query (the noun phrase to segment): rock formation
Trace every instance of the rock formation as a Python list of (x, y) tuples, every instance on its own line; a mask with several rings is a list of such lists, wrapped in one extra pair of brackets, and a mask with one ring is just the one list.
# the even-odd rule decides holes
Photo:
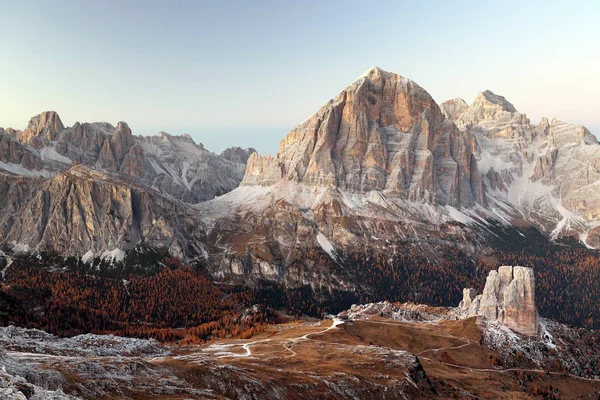
[(375, 67), (365, 74), (319, 110), (316, 114), (294, 129), (282, 140), (276, 163), (271, 159), (262, 160), (254, 159), (247, 170), (243, 184), (271, 185), (283, 178), (308, 185), (333, 187), (349, 192), (363, 193), (375, 190), (389, 191), (399, 198), (444, 205), (467, 206), (483, 203), (483, 190), (479, 173), (472, 161), (475, 142), (470, 134), (461, 133), (452, 122), (445, 118), (437, 104), (425, 90), (411, 80)]
[[(600, 217), (600, 177), (595, 166), (600, 161), (600, 146), (586, 128), (555, 121), (534, 125), (505, 98), (488, 90), (480, 93), (470, 106), (460, 98), (438, 105), (424, 89), (411, 80), (373, 67), (312, 116), (292, 130), (282, 141), (276, 157), (253, 154), (248, 160), (245, 176), (239, 188), (224, 196), (197, 206), (212, 227), (226, 231), (230, 245), (221, 248), (226, 257), (215, 257), (216, 262), (228, 261), (219, 269), (239, 275), (241, 268), (231, 268), (230, 258), (244, 257), (247, 265), (243, 272), (258, 270), (268, 257), (273, 268), (292, 264), (307, 247), (319, 247), (334, 259), (336, 254), (351, 253), (360, 246), (385, 253), (387, 245), (401, 238), (402, 244), (437, 257), (440, 246), (454, 246), (471, 251), (486, 242), (479, 237), (489, 219), (503, 225), (535, 226), (552, 238), (577, 234), (588, 244), (600, 246), (600, 228), (595, 228)], [(287, 272), (270, 277), (285, 276)]]
[(490, 321), (497, 321), (517, 332), (527, 335), (536, 335), (538, 331), (538, 324), (535, 300), (535, 280), (533, 270), (527, 267), (517, 266), (502, 266), (497, 270), (490, 271), (482, 294), (477, 296), (475, 289), (463, 289), (463, 299), (459, 306), (459, 311), (465, 316), (481, 316), (486, 318)]
[(484, 187), (486, 200), (491, 203), (506, 204), (519, 210), (527, 221), (550, 235), (553, 239), (567, 235), (577, 236), (591, 246), (600, 246), (600, 232), (594, 229), (600, 216), (600, 186), (596, 184), (600, 179), (600, 173), (597, 167), (600, 163), (600, 147), (595, 136), (583, 126), (545, 118), (537, 125), (531, 123), (525, 114), (520, 113), (506, 98), (487, 90), (478, 95), (470, 107), (458, 98), (441, 104), (441, 110), (463, 131), (473, 135), (477, 143), (475, 156)]

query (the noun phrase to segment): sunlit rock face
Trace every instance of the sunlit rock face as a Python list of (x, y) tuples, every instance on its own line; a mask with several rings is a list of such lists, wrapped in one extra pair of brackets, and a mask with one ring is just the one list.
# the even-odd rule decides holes
[(481, 316), (486, 318), (490, 321), (497, 321), (517, 332), (528, 335), (536, 335), (538, 331), (538, 324), (535, 300), (535, 280), (533, 270), (527, 267), (517, 266), (502, 266), (497, 270), (490, 271), (482, 294), (474, 297), (475, 289), (463, 289), (463, 299), (458, 308), (468, 316)]
[(354, 193), (362, 193), (377, 190), (393, 193), (395, 197), (431, 203), (470, 206), (483, 202), (483, 192), (480, 175), (473, 157), (475, 142), (470, 134), (461, 133), (451, 121), (447, 119), (430, 95), (422, 88), (411, 80), (375, 67), (366, 73), (308, 119), (290, 132), (282, 141), (277, 159), (257, 157), (249, 163), (243, 185), (272, 185), (283, 178), (308, 185), (330, 187)]
[(39, 148), (43, 147), (45, 141), (49, 141), (56, 140), (60, 132), (64, 130), (64, 126), (60, 118), (56, 112), (52, 111), (47, 111), (35, 116), (30, 119), (27, 129), (23, 132), (19, 132), (18, 137), (20, 142), (31, 145), (34, 147)]
[[(201, 255), (201, 245), (204, 241), (202, 225), (192, 207), (140, 185), (125, 183), (108, 174), (92, 170), (79, 164), (51, 179), (28, 177), (22, 180), (12, 177), (1, 177), (0, 183), (0, 235), (4, 243), (19, 243), (24, 248), (58, 252), (65, 255), (81, 255), (90, 252), (101, 255), (105, 252), (127, 250), (139, 243), (145, 243), (154, 248), (169, 250), (183, 259)], [(185, 243), (186, 247), (182, 250), (180, 243)]]

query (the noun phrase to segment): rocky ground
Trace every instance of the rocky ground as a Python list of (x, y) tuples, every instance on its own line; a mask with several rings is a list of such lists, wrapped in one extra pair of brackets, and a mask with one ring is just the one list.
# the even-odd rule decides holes
[(578, 398), (600, 394), (600, 351), (597, 345), (600, 336), (594, 332), (570, 327), (541, 318), (538, 336), (525, 336), (514, 332), (495, 321), (489, 322), (483, 317), (457, 318), (455, 309), (382, 302), (355, 306), (329, 320), (300, 321), (267, 327), (262, 333), (248, 340), (221, 340), (198, 346), (162, 345), (152, 340), (129, 339), (111, 336), (83, 335), (70, 338), (59, 338), (37, 330), (8, 327), (0, 329), (1, 362), (0, 393), (11, 399), (208, 399), (225, 398), (260, 399), (303, 398), (363, 399), (466, 398)]

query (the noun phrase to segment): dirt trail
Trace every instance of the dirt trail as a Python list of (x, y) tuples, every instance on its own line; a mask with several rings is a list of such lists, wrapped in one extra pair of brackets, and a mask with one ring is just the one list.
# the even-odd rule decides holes
[[(221, 350), (225, 349), (229, 349), (233, 347), (242, 347), (245, 351), (245, 353), (236, 353), (229, 351), (224, 352), (222, 351), (214, 353), (220, 358), (249, 357), (253, 355), (251, 348), (251, 346), (261, 343), (272, 341), (273, 339), (269, 338), (246, 343), (244, 344), (233, 344), (209, 346), (204, 352), (209, 351), (212, 349), (217, 349)], [(314, 340), (308, 336), (319, 335), (325, 333), (344, 323), (341, 319), (334, 317), (331, 325), (323, 330), (315, 332), (311, 332), (298, 337), (285, 339), (281, 340), (282, 346), (292, 354), (288, 357), (292, 357), (296, 356), (296, 352), (291, 347), (295, 342), (303, 340)]]

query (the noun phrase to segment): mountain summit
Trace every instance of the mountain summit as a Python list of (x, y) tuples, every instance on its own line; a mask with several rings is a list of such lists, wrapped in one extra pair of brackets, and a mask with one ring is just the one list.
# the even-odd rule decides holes
[(282, 141), (277, 159), (255, 157), (250, 160), (242, 185), (260, 184), (265, 185), (274, 184), (283, 178), (308, 185), (325, 186), (353, 193), (364, 193), (375, 190), (382, 191), (399, 198), (442, 205), (469, 206), (484, 202), (482, 185), (473, 152), (475, 141), (470, 134), (461, 133), (452, 122), (447, 120), (429, 93), (411, 80), (375, 67), (362, 76), (325, 105), (315, 114), (288, 134)]

